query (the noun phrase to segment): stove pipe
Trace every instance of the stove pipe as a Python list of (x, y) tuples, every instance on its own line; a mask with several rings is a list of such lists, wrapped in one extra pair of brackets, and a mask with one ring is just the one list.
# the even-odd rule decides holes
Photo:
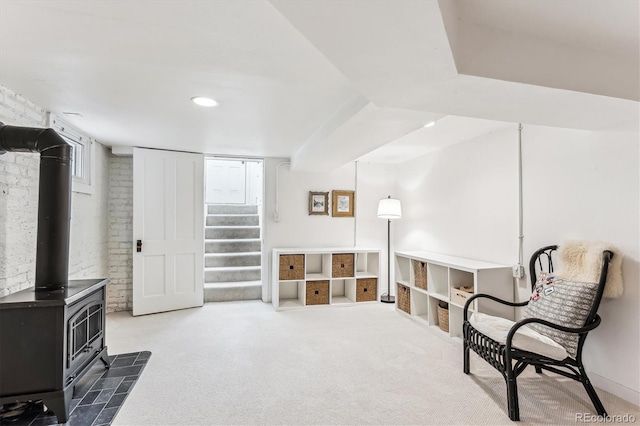
[(51, 292), (65, 289), (68, 283), (71, 197), (71, 165), (72, 147), (52, 129), (33, 128), (4, 125), (0, 121), (0, 154), (7, 152), (29, 152), (40, 153), (40, 165), (39, 188), (35, 292)]

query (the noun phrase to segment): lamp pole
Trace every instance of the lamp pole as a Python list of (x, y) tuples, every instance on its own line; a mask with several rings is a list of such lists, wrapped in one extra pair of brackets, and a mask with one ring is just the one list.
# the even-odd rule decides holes
[(383, 295), (381, 298), (381, 302), (386, 303), (395, 303), (395, 299), (390, 293), (390, 231), (391, 219), (388, 219), (388, 252), (387, 250), (388, 256), (388, 266), (387, 270), (388, 280), (387, 279), (388, 285), (388, 290), (386, 298)]
[(393, 219), (398, 219), (402, 217), (401, 206), (400, 201), (396, 199), (392, 199), (390, 195), (388, 198), (380, 200), (378, 204), (378, 217), (387, 219), (387, 285), (388, 289), (387, 294), (380, 297), (380, 301), (384, 303), (395, 303), (395, 297), (391, 295), (391, 246), (390, 241), (391, 237), (390, 233), (391, 221)]

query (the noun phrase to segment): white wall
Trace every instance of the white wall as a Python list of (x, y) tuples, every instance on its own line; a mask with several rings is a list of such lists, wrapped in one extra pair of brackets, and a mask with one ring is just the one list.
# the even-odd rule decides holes
[[(583, 132), (531, 126), (526, 128), (523, 137), (525, 213), (525, 253), (530, 253), (541, 246), (570, 238), (611, 242), (624, 253), (623, 272), (625, 291), (620, 299), (602, 301), (599, 311), (603, 321), (601, 326), (589, 334), (584, 351), (585, 364), (592, 373), (594, 384), (640, 405), (640, 354), (639, 227), (640, 210), (639, 139), (638, 133), (622, 132)], [(527, 290), (520, 290), (521, 298), (527, 297)]]
[(515, 129), (497, 132), (446, 148), (396, 166), (396, 183), (399, 196), (403, 204), (403, 218), (397, 222), (398, 235), (395, 242), (398, 248), (404, 250), (424, 250), (509, 264), (517, 262), (518, 207), (517, 202), (517, 134)]
[[(387, 220), (377, 218), (377, 211), (378, 201), (391, 195), (393, 199), (397, 197), (394, 186), (394, 175), (395, 167), (391, 165), (358, 162), (358, 196), (357, 201), (356, 244), (362, 247), (381, 248), (381, 266), (379, 282), (380, 294), (385, 294), (390, 287), (390, 294), (396, 294), (392, 280), (389, 287), (387, 279), (387, 266), (388, 262), (387, 251)], [(395, 251), (394, 238), (399, 221), (394, 219), (391, 223), (391, 253)], [(393, 269), (393, 259), (390, 260)]]
[[(266, 255), (263, 260), (264, 267), (263, 280), (263, 300), (270, 301), (271, 261), (271, 252), (273, 248), (297, 247), (351, 247), (355, 245), (372, 248), (386, 249), (386, 223), (376, 218), (377, 200), (387, 196), (393, 187), (392, 168), (378, 165), (358, 164), (358, 184), (356, 195), (355, 218), (331, 217), (331, 190), (356, 190), (356, 164), (352, 163), (330, 173), (291, 172), (288, 165), (281, 165), (278, 192), (280, 222), (274, 222), (276, 190), (276, 173), (278, 165), (287, 159), (267, 158), (265, 162), (265, 192), (264, 247)], [(329, 216), (308, 215), (308, 191), (330, 192)], [(357, 221), (357, 239), (355, 234)]]
[[(638, 362), (640, 358), (639, 277), (639, 164), (638, 133), (612, 132), (589, 132), (525, 125), (523, 133), (524, 213), (525, 263), (536, 248), (571, 238), (607, 241), (619, 247), (625, 255), (623, 270), (626, 289), (622, 299), (603, 301), (599, 312), (603, 319), (602, 326), (590, 334), (585, 349), (585, 362), (595, 384), (635, 403), (640, 403), (640, 374)], [(404, 218), (398, 221), (396, 247), (403, 250), (421, 249), (511, 265), (517, 262), (518, 203), (517, 186), (517, 130), (515, 124), (512, 130), (498, 132), (455, 145), (397, 166), (396, 174), (398, 193), (403, 202)], [(523, 279), (517, 286), (517, 298), (522, 301), (529, 297), (529, 284)]]

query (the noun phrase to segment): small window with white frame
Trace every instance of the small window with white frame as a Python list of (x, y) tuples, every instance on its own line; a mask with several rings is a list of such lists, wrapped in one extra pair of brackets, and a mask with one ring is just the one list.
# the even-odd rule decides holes
[(93, 141), (87, 136), (69, 124), (52, 114), (50, 121), (50, 127), (54, 129), (63, 139), (71, 145), (72, 149), (72, 191), (90, 194), (93, 193), (92, 180), (92, 174), (93, 170), (92, 163), (92, 145)]

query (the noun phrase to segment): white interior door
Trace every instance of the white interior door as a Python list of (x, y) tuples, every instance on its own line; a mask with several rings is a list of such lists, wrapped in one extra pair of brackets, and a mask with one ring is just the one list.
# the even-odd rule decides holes
[(224, 159), (207, 159), (206, 182), (206, 202), (218, 204), (245, 204), (246, 200), (246, 182), (245, 161), (240, 160)]
[[(199, 306), (203, 305), (204, 197), (203, 183), (204, 155), (134, 148), (133, 189), (133, 233), (134, 237), (133, 272), (133, 315), (140, 315)], [(141, 244), (138, 249), (138, 240)]]

